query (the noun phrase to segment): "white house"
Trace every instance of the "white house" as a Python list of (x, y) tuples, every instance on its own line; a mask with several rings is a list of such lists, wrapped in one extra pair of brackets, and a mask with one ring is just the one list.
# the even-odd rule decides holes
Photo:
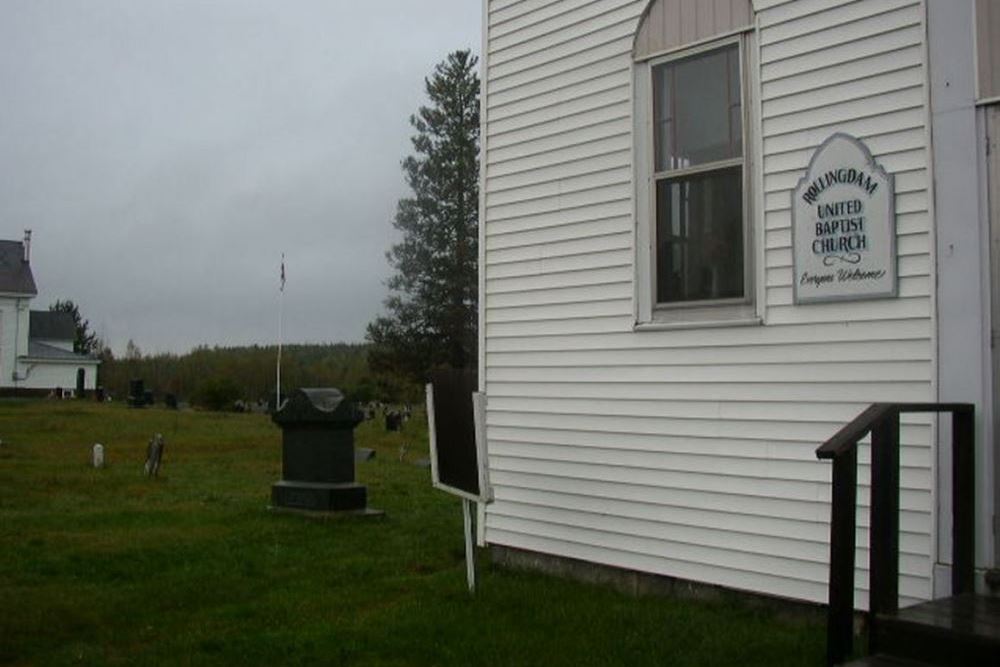
[[(991, 324), (1000, 314), (1000, 189), (1000, 106), (1000, 7), (970, 0), (484, 0), (480, 262), (480, 388), (487, 396), (485, 436), (495, 501), (482, 510), (481, 540), (502, 550), (535, 553), (806, 601), (827, 602), (831, 466), (816, 459), (815, 448), (874, 402), (967, 402), (976, 405), (976, 564), (979, 576), (996, 565), (998, 351), (992, 348)], [(902, 424), (899, 591), (904, 604), (934, 597), (946, 589), (950, 563), (949, 446), (932, 415), (907, 415)], [(867, 532), (858, 531), (857, 603), (867, 604)], [(861, 450), (859, 524), (867, 525), (868, 452)], [(860, 192), (818, 211), (814, 200), (827, 186)], [(832, 160), (852, 160), (851, 183), (817, 170)], [(793, 194), (801, 182), (800, 199), (814, 187), (803, 213), (793, 214)], [(856, 272), (851, 261), (871, 254), (882, 264)], [(842, 225), (810, 227), (813, 213)]]
[(31, 301), (38, 294), (30, 264), (30, 232), (26, 232), (24, 241), (0, 241), (0, 393), (47, 393), (56, 389), (62, 389), (70, 392), (95, 389), (98, 359), (74, 352), (75, 327), (71, 314), (30, 310)]

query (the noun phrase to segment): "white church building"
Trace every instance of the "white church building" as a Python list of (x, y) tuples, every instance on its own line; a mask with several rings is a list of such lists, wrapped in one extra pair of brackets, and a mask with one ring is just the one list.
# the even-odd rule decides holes
[[(814, 451), (874, 402), (962, 402), (975, 406), (975, 584), (1000, 563), (999, 483), (1000, 347), (994, 347), (1000, 318), (1000, 14), (993, 2), (915, 0), (484, 0), (479, 387), (487, 399), (484, 430), (495, 502), (481, 509), (480, 540), (498, 551), (586, 563), (823, 604), (828, 594), (831, 469)], [(952, 559), (951, 451), (944, 418), (915, 413), (902, 419), (898, 596), (903, 605), (937, 597), (948, 589)], [(865, 609), (868, 587), (868, 529), (858, 528), (857, 604)], [(859, 526), (867, 523), (869, 450), (861, 448)], [(817, 219), (813, 200), (846, 224), (837, 233)], [(864, 202), (866, 239), (855, 238), (847, 227), (860, 225), (859, 202)], [(842, 210), (822, 206), (832, 194), (842, 195)]]
[(99, 359), (74, 352), (75, 325), (72, 316), (67, 313), (31, 310), (31, 302), (38, 294), (30, 263), (30, 232), (26, 232), (23, 241), (0, 240), (0, 394), (37, 393), (61, 390), (68, 393), (95, 389)]

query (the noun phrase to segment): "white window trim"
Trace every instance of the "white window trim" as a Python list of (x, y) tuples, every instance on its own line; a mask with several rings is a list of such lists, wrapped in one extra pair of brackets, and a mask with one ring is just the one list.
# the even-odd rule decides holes
[[(756, 34), (752, 27), (744, 30), (643, 59), (634, 63), (632, 84), (633, 104), (633, 148), (635, 239), (635, 293), (634, 302), (635, 330), (640, 331), (679, 328), (703, 328), (754, 325), (763, 323), (763, 234), (759, 228), (762, 185), (760, 179), (760, 121), (757, 66), (758, 56)], [(655, 211), (652, 70), (656, 65), (684, 58), (732, 44), (739, 44), (743, 127), (743, 209), (745, 298), (671, 304), (655, 304)]]

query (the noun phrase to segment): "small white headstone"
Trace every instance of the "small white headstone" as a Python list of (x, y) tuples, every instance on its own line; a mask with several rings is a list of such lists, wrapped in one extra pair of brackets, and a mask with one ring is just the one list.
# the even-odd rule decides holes
[(156, 433), (153, 438), (149, 441), (147, 449), (147, 458), (144, 469), (145, 475), (154, 477), (158, 476), (158, 471), (161, 464), (162, 457), (165, 441), (161, 433)]
[(93, 445), (92, 456), (93, 468), (103, 468), (105, 464), (104, 453), (104, 448), (102, 444), (98, 443)]

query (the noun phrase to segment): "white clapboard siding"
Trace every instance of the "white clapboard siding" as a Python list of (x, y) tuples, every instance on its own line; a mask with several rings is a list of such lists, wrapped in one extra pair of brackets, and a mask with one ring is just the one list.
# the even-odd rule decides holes
[(614, 93), (623, 87), (620, 74), (615, 70), (610, 73), (597, 73), (581, 82), (546, 89), (538, 94), (497, 105), (488, 109), (493, 122), (502, 122), (515, 118), (528, 116), (541, 112), (548, 112), (557, 107), (572, 109), (581, 104), (593, 104), (600, 101), (602, 97)]
[[(857, 117), (848, 124), (851, 134), (865, 141), (869, 136), (889, 134), (899, 130), (917, 128), (921, 127), (925, 121), (925, 111), (917, 106), (898, 110)], [(764, 136), (763, 140), (765, 155), (805, 149), (818, 144), (843, 125), (832, 117), (828, 122), (809, 128), (788, 132), (777, 131), (773, 134)], [(898, 164), (892, 164), (893, 171), (903, 169), (907, 162), (901, 159)]]
[(530, 204), (536, 200), (541, 200), (541, 208), (548, 209), (548, 205), (552, 200), (567, 201), (572, 194), (593, 192), (599, 188), (630, 185), (630, 177), (626, 170), (620, 168), (612, 170), (601, 170), (567, 178), (501, 190), (486, 197), (486, 206), (494, 209), (502, 216), (502, 206), (519, 205), (517, 210), (523, 210), (524, 204)]
[(527, 228), (522, 230), (512, 229), (504, 232), (496, 231), (491, 234), (490, 243), (491, 247), (496, 250), (526, 246), (535, 246), (569, 241), (569, 240), (604, 236), (611, 233), (631, 233), (631, 219), (627, 216), (613, 216), (545, 227)]
[(568, 53), (575, 53), (590, 45), (589, 36), (594, 35), (595, 40), (607, 39), (609, 25), (624, 24), (627, 32), (632, 12), (630, 0), (591, 0), (583, 5), (575, 2), (572, 11), (545, 21), (534, 23), (529, 28), (499, 36), (490, 43), (490, 63), (497, 66), (516, 61), (529, 62), (540, 57), (550, 60), (563, 57)]
[[(750, 517), (767, 517), (828, 526), (829, 514), (829, 498), (818, 495), (811, 499), (801, 499), (794, 502), (775, 494), (741, 494), (727, 490), (713, 491), (680, 486), (644, 485), (630, 481), (623, 483), (612, 481), (541, 475), (530, 472), (509, 472), (497, 469), (495, 478), (491, 470), (491, 483), (495, 483), (497, 496), (519, 497), (524, 491), (544, 490), (553, 495), (582, 496), (601, 501), (618, 501), (639, 507), (650, 507), (668, 517), (676, 508), (701, 511), (717, 515), (720, 521), (742, 521), (745, 530), (751, 524)], [(924, 525), (927, 518), (927, 511), (900, 510), (901, 533), (917, 536), (925, 535)], [(867, 511), (859, 512), (858, 527), (868, 527)]]
[(882, 341), (865, 341), (833, 347), (825, 341), (766, 346), (756, 346), (614, 349), (597, 351), (565, 350), (543, 350), (535, 351), (513, 350), (497, 353), (491, 367), (578, 367), (601, 366), (627, 367), (632, 366), (695, 366), (740, 364), (761, 365), (784, 365), (790, 363), (814, 364), (819, 367), (824, 364), (842, 364), (845, 350), (850, 350), (851, 358), (860, 361), (919, 361), (927, 358), (931, 351), (930, 341), (925, 339), (905, 340), (894, 339)]
[[(933, 245), (928, 168), (923, 9), (920, 0), (758, 0), (754, 2), (760, 63), (754, 78), (760, 120), (750, 136), (759, 148), (758, 239), (760, 325), (724, 328), (636, 330), (632, 46), (645, 0), (488, 0), (486, 7), (483, 191), (483, 344), (487, 447), (496, 500), (486, 509), (485, 538), (491, 543), (785, 597), (826, 602), (831, 466), (816, 459), (815, 448), (874, 401), (934, 401)], [(895, 178), (899, 291), (895, 299), (795, 306), (792, 292), (791, 195), (818, 145), (836, 130), (857, 135)], [(908, 414), (901, 425), (900, 590), (904, 604), (931, 596), (934, 417)], [(866, 606), (870, 451), (866, 443), (859, 448), (857, 605)]]
[(621, 6), (630, 4), (632, 0), (594, 0), (582, 5), (577, 2), (562, 0), (556, 1), (546, 0), (528, 13), (522, 11), (528, 7), (530, 3), (518, 3), (522, 13), (512, 17), (510, 16), (497, 22), (492, 31), (495, 38), (491, 40), (490, 49), (497, 50), (554, 32), (560, 32), (566, 22), (565, 15), (572, 13), (578, 22)]
[(660, 382), (643, 384), (613, 383), (596, 383), (580, 384), (549, 382), (492, 382), (496, 395), (527, 397), (541, 397), (559, 395), (606, 400), (627, 399), (657, 401), (668, 403), (696, 400), (718, 400), (727, 401), (748, 400), (747, 395), (752, 395), (754, 401), (765, 404), (771, 402), (791, 402), (794, 408), (801, 405), (801, 397), (806, 396), (813, 400), (846, 403), (857, 401), (860, 406), (875, 402), (892, 392), (901, 401), (918, 402), (925, 399), (926, 389), (921, 381), (908, 383), (879, 381), (840, 384), (828, 383), (749, 382), (741, 384), (674, 382), (668, 377)]
[(621, 85), (621, 71), (629, 67), (627, 63), (599, 59), (576, 63), (573, 69), (561, 73), (557, 76), (526, 82), (510, 81), (505, 87), (499, 83), (490, 92), (490, 97), (486, 101), (486, 107), (490, 113), (495, 111), (500, 118), (529, 109), (539, 108), (550, 104), (555, 100), (569, 99), (575, 96), (586, 95), (586, 91), (595, 87), (601, 89), (606, 85), (608, 80), (617, 78), (616, 85)]
[(758, 349), (762, 346), (784, 346), (797, 343), (822, 344), (873, 340), (908, 340), (916, 338), (930, 338), (930, 327), (926, 321), (905, 321), (884, 323), (875, 321), (857, 322), (842, 321), (837, 325), (810, 325), (788, 326), (772, 331), (761, 327), (748, 328), (736, 342), (730, 332), (715, 329), (702, 331), (680, 330), (671, 333), (670, 337), (638, 336), (621, 332), (605, 336), (591, 336), (577, 335), (567, 339), (554, 339), (531, 334), (516, 340), (493, 335), (487, 339), (487, 346), (491, 351), (558, 350), (568, 349), (609, 351), (616, 349), (643, 349), (650, 350), (671, 348), (734, 347)]
[[(642, 517), (628, 516), (633, 512), (623, 513), (601, 512), (598, 526), (600, 530), (625, 536), (637, 534), (683, 545), (689, 545), (716, 550), (734, 550), (752, 557), (769, 558), (787, 548), (792, 540), (785, 534), (770, 534), (765, 530), (758, 530), (755, 523), (744, 520), (742, 524), (719, 527), (664, 520), (662, 516), (651, 512)], [(544, 521), (587, 528), (594, 525), (590, 518), (592, 511), (570, 506), (566, 503), (530, 504), (511, 501), (495, 513), (511, 519), (530, 520), (540, 519)], [(824, 565), (829, 557), (829, 548), (822, 534), (822, 525), (808, 524), (805, 534), (795, 533), (794, 561), (814, 567)], [(914, 556), (905, 548), (912, 545), (914, 551), (925, 549), (927, 545), (919, 540), (904, 540), (900, 550), (900, 571), (903, 576), (924, 577), (928, 574), (924, 560)], [(864, 546), (857, 549), (858, 560), (864, 559)]]
[[(737, 438), (712, 437), (707, 439), (688, 436), (664, 436), (633, 433), (620, 433), (609, 437), (569, 430), (536, 429), (531, 431), (497, 425), (493, 430), (496, 437), (491, 441), (503, 445), (550, 446), (571, 449), (631, 452), (648, 452), (678, 456), (719, 457), (723, 459), (760, 460), (771, 462), (811, 462), (812, 443), (808, 441), (752, 440)], [(901, 465), (904, 469), (925, 470), (930, 463), (931, 449), (922, 445), (909, 446), (904, 443)], [(870, 449), (865, 442), (859, 452), (859, 462), (865, 466), (870, 465)], [(766, 411), (771, 406), (752, 406)], [(686, 401), (681, 406), (700, 402)], [(846, 404), (836, 406), (841, 410)]]
[(503, 118), (494, 120), (490, 126), (490, 136), (495, 137), (527, 128), (543, 127), (547, 124), (559, 123), (566, 117), (581, 115), (594, 110), (623, 105), (627, 105), (630, 99), (628, 86), (621, 85), (619, 81), (612, 81), (613, 85), (605, 90), (589, 95), (560, 100), (554, 103), (518, 113), (509, 113)]

